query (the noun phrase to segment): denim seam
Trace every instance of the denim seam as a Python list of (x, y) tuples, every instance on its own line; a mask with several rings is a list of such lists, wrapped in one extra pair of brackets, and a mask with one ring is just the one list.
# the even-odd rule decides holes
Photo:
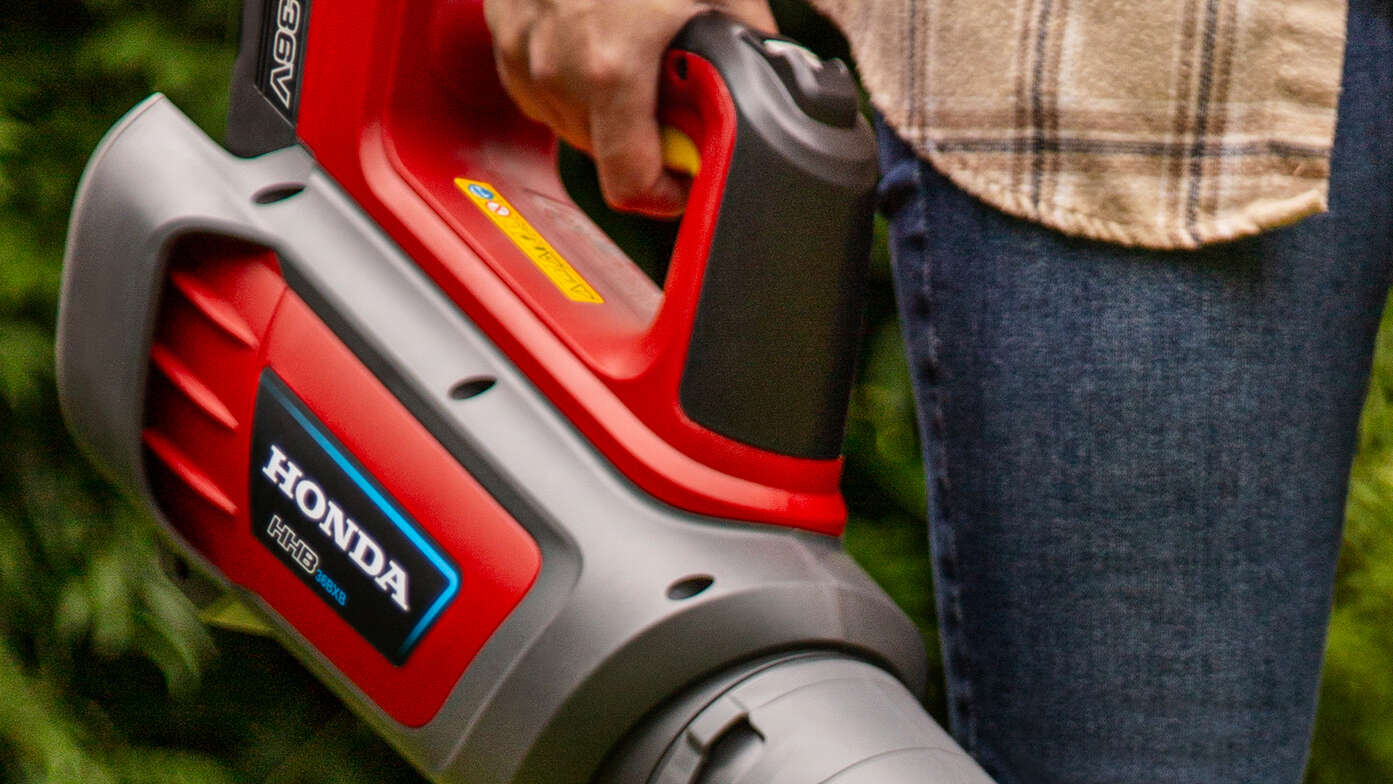
[[(977, 743), (976, 715), (972, 705), (973, 685), (971, 674), (971, 658), (962, 636), (961, 578), (957, 554), (956, 533), (949, 521), (952, 510), (947, 500), (949, 488), (943, 380), (936, 324), (936, 288), (933, 283), (934, 260), (925, 257), (920, 265), (915, 294), (922, 313), (926, 350), (919, 372), (923, 381), (936, 387), (931, 411), (919, 412), (932, 436), (926, 451), (926, 478), (931, 484), (929, 489), (930, 519), (937, 517), (944, 552), (935, 554), (942, 564), (947, 564), (951, 580), (940, 579), (940, 589), (947, 589), (940, 620), (942, 647), (946, 663), (954, 672), (951, 697), (961, 725), (962, 742), (968, 752), (974, 754)], [(914, 191), (918, 197), (913, 199), (914, 230), (924, 237), (929, 229), (924, 182), (924, 163), (919, 162), (913, 167)]]

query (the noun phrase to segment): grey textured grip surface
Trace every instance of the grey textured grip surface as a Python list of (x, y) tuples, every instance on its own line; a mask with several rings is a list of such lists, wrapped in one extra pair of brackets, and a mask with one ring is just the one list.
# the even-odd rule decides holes
[(992, 781), (925, 712), (903, 685), (881, 669), (857, 660), (836, 656), (784, 659), (739, 681), (702, 709), (684, 728), (649, 781), (654, 784), (985, 784)]

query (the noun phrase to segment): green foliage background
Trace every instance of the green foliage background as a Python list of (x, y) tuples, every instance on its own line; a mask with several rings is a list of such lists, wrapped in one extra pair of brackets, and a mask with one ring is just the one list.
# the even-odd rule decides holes
[[(52, 339), (66, 218), (81, 167), (102, 134), (123, 112), (153, 90), (161, 90), (216, 138), (220, 133), (237, 23), (235, 0), (6, 0), (0, 7), (0, 489), (0, 780), (7, 782), (415, 782), (420, 778), (280, 649), (264, 639), (208, 630), (162, 569), (168, 560), (143, 514), (111, 490), (76, 453), (59, 418), (53, 378)], [(1393, 480), (1393, 323), (1385, 323), (1360, 439), (1309, 782), (1323, 784), (1393, 781)], [(869, 330), (848, 432), (847, 494), (853, 509), (847, 546), (921, 624), (931, 655), (937, 651), (922, 513), (924, 499), (912, 405), (890, 294), (883, 243), (878, 244)], [(776, 2), (793, 34), (838, 46), (803, 8)]]

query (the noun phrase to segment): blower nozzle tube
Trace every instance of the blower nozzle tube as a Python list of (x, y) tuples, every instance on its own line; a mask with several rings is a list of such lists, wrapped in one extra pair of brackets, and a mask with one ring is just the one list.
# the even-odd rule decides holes
[(813, 784), (991, 784), (992, 780), (925, 712), (907, 688), (879, 667), (838, 653), (802, 653), (752, 663), (715, 678), (659, 711), (632, 735), (597, 782), (609, 784)]

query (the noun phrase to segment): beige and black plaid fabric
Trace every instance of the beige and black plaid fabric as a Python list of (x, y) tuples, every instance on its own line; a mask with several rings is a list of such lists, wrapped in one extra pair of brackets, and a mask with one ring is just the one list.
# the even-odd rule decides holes
[(1163, 248), (1186, 248), (1234, 238), (1292, 222), (1324, 208), (1344, 43), (1345, 0), (814, 0), (846, 33), (872, 101), (906, 140), (959, 186), (1003, 210), (1078, 235), (1127, 244)]

